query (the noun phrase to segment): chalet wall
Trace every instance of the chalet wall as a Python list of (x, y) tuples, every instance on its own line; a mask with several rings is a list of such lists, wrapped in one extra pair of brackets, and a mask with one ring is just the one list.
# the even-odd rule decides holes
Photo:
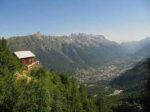
[(29, 65), (35, 62), (37, 60), (33, 57), (29, 57), (31, 58), (25, 58), (21, 59), (21, 63), (24, 65)]

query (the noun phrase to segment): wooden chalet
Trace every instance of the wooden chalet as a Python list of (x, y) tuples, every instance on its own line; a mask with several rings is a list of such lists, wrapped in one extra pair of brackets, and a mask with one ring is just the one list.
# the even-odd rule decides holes
[(38, 66), (39, 66), (39, 61), (37, 60), (35, 55), (30, 51), (17, 51), (15, 52), (14, 53), (14, 54), (20, 61), (25, 67), (27, 70), (30, 70)]

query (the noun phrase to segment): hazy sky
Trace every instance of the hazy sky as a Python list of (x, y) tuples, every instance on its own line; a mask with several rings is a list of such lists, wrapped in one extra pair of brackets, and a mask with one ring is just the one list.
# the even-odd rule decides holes
[(150, 0), (0, 0), (0, 35), (3, 36), (24, 35), (31, 34), (38, 31), (42, 32), (49, 35), (61, 35), (73, 33), (77, 33), (81, 32), (86, 33), (101, 34), (105, 35), (108, 39), (117, 41), (118, 42), (125, 41), (138, 40), (150, 36)]

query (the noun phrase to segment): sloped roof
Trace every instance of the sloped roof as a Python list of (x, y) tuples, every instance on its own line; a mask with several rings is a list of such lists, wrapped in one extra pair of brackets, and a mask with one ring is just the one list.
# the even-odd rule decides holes
[(35, 55), (30, 51), (17, 51), (13, 53), (20, 59), (24, 58), (35, 57)]

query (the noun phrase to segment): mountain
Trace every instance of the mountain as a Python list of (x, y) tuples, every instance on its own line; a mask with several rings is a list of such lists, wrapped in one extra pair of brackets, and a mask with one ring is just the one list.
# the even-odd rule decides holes
[(118, 43), (108, 40), (102, 35), (96, 35), (80, 33), (78, 34), (72, 34), (68, 36), (47, 36), (38, 32), (34, 34), (25, 36), (18, 36), (12, 37), (8, 39), (8, 45), (12, 51), (23, 50), (30, 50), (35, 53), (37, 57), (41, 62), (47, 69), (51, 69), (63, 72), (72, 72), (82, 68), (86, 69), (90, 67), (95, 67), (93, 68), (100, 67), (101, 65), (105, 65), (111, 62), (116, 60), (121, 59), (126, 56), (126, 54), (122, 48)]
[(150, 45), (150, 37), (148, 37), (144, 39), (139, 41), (130, 41), (132, 42), (128, 41), (130, 42), (125, 42), (121, 43), (121, 45), (125, 50), (126, 48), (126, 52), (128, 52), (128, 53), (133, 55), (134, 54), (140, 50), (144, 47), (148, 45), (149, 43)]
[(150, 63), (150, 59), (145, 59), (147, 60), (144, 60), (138, 63), (132, 68), (126, 71), (119, 76), (112, 80), (110, 83), (111, 86), (116, 87), (120, 89), (122, 89), (126, 92), (140, 91), (144, 89), (144, 87), (143, 89), (145, 83), (148, 76), (148, 63)]
[(34, 68), (30, 71), (23, 69), (23, 68), (19, 62), (19, 61), (12, 53), (8, 48), (6, 44), (6, 40), (2, 39), (0, 39), (0, 111), (3, 112), (99, 112), (97, 108), (101, 108), (100, 105), (96, 105), (95, 100), (91, 97), (89, 95), (85, 87), (77, 82), (74, 78), (71, 78), (66, 75), (58, 73), (52, 71), (50, 72), (43, 69), (45, 68), (39, 67)]
[(146, 45), (139, 50), (135, 53), (135, 56), (139, 56), (140, 58), (144, 58), (142, 57), (146, 58), (150, 57), (150, 43)]

